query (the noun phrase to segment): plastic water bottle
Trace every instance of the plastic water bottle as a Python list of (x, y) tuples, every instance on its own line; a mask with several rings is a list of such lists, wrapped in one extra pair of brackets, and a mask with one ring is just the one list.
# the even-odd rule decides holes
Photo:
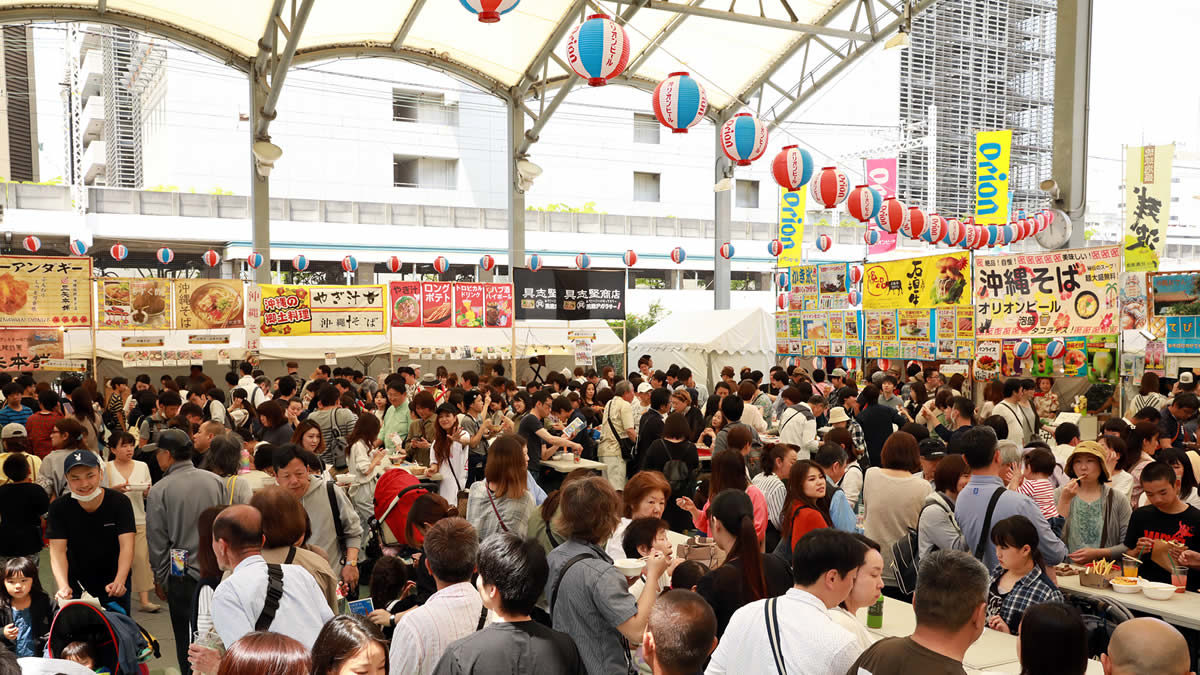
[(855, 529), (857, 533), (862, 534), (865, 532), (864, 526), (865, 516), (865, 504), (860, 497), (860, 499), (856, 511), (856, 524)]
[(882, 629), (883, 622), (884, 598), (881, 594), (876, 602), (868, 608), (866, 624), (868, 628), (878, 630)]

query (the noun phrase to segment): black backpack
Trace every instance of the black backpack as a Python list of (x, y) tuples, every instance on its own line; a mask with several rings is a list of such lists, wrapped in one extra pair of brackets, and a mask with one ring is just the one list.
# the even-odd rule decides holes
[(695, 485), (695, 481), (698, 474), (698, 469), (691, 469), (684, 460), (676, 458), (672, 455), (670, 448), (665, 440), (660, 440), (669, 460), (663, 465), (663, 474), (671, 487), (672, 495), (676, 498), (684, 496), (690, 497)]
[(952, 513), (940, 499), (924, 505), (918, 517), (917, 528), (908, 528), (906, 534), (896, 541), (892, 548), (893, 558), (892, 567), (898, 588), (906, 595), (912, 595), (915, 591), (919, 566), (919, 527), (920, 517), (928, 507), (936, 505), (948, 513)]

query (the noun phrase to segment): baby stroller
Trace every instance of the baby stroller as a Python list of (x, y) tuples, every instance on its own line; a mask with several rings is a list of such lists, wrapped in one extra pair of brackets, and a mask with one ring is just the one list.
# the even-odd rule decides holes
[[(404, 550), (412, 548), (404, 539), (404, 532), (409, 510), (419, 496), (428, 492), (428, 486), (419, 482), (417, 478), (405, 470), (386, 471), (379, 479), (374, 494), (374, 517), (370, 522), (373, 538), (381, 545), (381, 555), (398, 555)], [(420, 546), (420, 541), (412, 543), (416, 548)]]
[(115, 675), (148, 675), (149, 669), (145, 662), (160, 656), (159, 644), (153, 636), (122, 612), (104, 610), (88, 602), (74, 601), (66, 604), (59, 610), (52, 621), (48, 644), (49, 657), (61, 658), (62, 651), (70, 642), (81, 641), (89, 643), (96, 656), (95, 668), (105, 668)]

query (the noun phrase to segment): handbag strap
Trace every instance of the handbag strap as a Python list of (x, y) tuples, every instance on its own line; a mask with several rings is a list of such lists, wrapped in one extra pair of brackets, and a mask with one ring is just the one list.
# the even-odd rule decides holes
[(484, 626), (486, 622), (487, 614), (487, 606), (482, 606), (480, 614), (479, 619), (477, 624), (476, 631), (481, 630)]
[(764, 606), (764, 612), (768, 639), (778, 675), (786, 675), (786, 666), (783, 655), (782, 650), (777, 607), (777, 597), (768, 599)]
[(605, 417), (616, 442), (620, 445), (620, 437), (611, 417), (611, 407), (614, 401), (610, 400), (605, 409)]
[(272, 563), (267, 565), (268, 585), (264, 606), (255, 623), (255, 630), (260, 631), (270, 630), (283, 595), (283, 573), (281, 565)]
[(584, 559), (594, 557), (588, 553), (581, 553), (568, 560), (558, 575), (557, 581), (554, 587), (554, 590), (551, 595), (549, 607), (549, 613), (552, 614), (558, 595), (563, 580), (567, 571), (576, 563)]
[(234, 488), (236, 484), (237, 476), (233, 475), (226, 478), (225, 485), (228, 495), (228, 505), (233, 505), (234, 497)]
[(507, 534), (509, 531), (499, 512), (493, 497), (491, 489), (485, 484), (485, 488), (493, 511), (496, 516), (502, 530)]
[(982, 529), (974, 552), (974, 556), (981, 561), (983, 561), (986, 544), (989, 539), (991, 523), (995, 508), (1000, 498), (1005, 491), (1003, 486), (996, 489), (990, 500), (986, 511)]

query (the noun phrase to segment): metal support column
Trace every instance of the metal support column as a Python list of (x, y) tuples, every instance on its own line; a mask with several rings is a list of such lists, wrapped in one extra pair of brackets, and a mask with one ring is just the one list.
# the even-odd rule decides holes
[(517, 150), (524, 138), (524, 115), (515, 102), (507, 102), (508, 131), (506, 136), (508, 160), (507, 164), (508, 194), (508, 250), (510, 279), (515, 279), (514, 268), (524, 265), (525, 251), (525, 193), (518, 187), (519, 177), (515, 168), (519, 159)]
[[(267, 264), (259, 266), (255, 271), (255, 282), (262, 284), (269, 284), (271, 280), (270, 263), (270, 235), (269, 178), (259, 175), (253, 151), (249, 152), (251, 186), (250, 211), (252, 226), (252, 237), (254, 250), (262, 255)], [(267, 88), (262, 80), (263, 75), (252, 68), (249, 75), (250, 95), (249, 145), (252, 148), (257, 139), (256, 135), (260, 114), (267, 99)]]
[(1053, 127), (1052, 179), (1058, 184), (1059, 198), (1055, 200), (1054, 206), (1066, 212), (1074, 225), (1069, 246), (1075, 248), (1084, 246), (1084, 213), (1086, 201), (1086, 173), (1091, 40), (1092, 0), (1058, 0), (1057, 21)]
[[(713, 278), (714, 300), (714, 309), (730, 309), (731, 262), (720, 255), (720, 246), (731, 239), (732, 196), (733, 189), (714, 192), (714, 235), (713, 246), (714, 274)], [(732, 164), (723, 152), (720, 135), (722, 126), (726, 119), (724, 114), (715, 124), (714, 138), (715, 142), (715, 162), (714, 183), (733, 175)]]

